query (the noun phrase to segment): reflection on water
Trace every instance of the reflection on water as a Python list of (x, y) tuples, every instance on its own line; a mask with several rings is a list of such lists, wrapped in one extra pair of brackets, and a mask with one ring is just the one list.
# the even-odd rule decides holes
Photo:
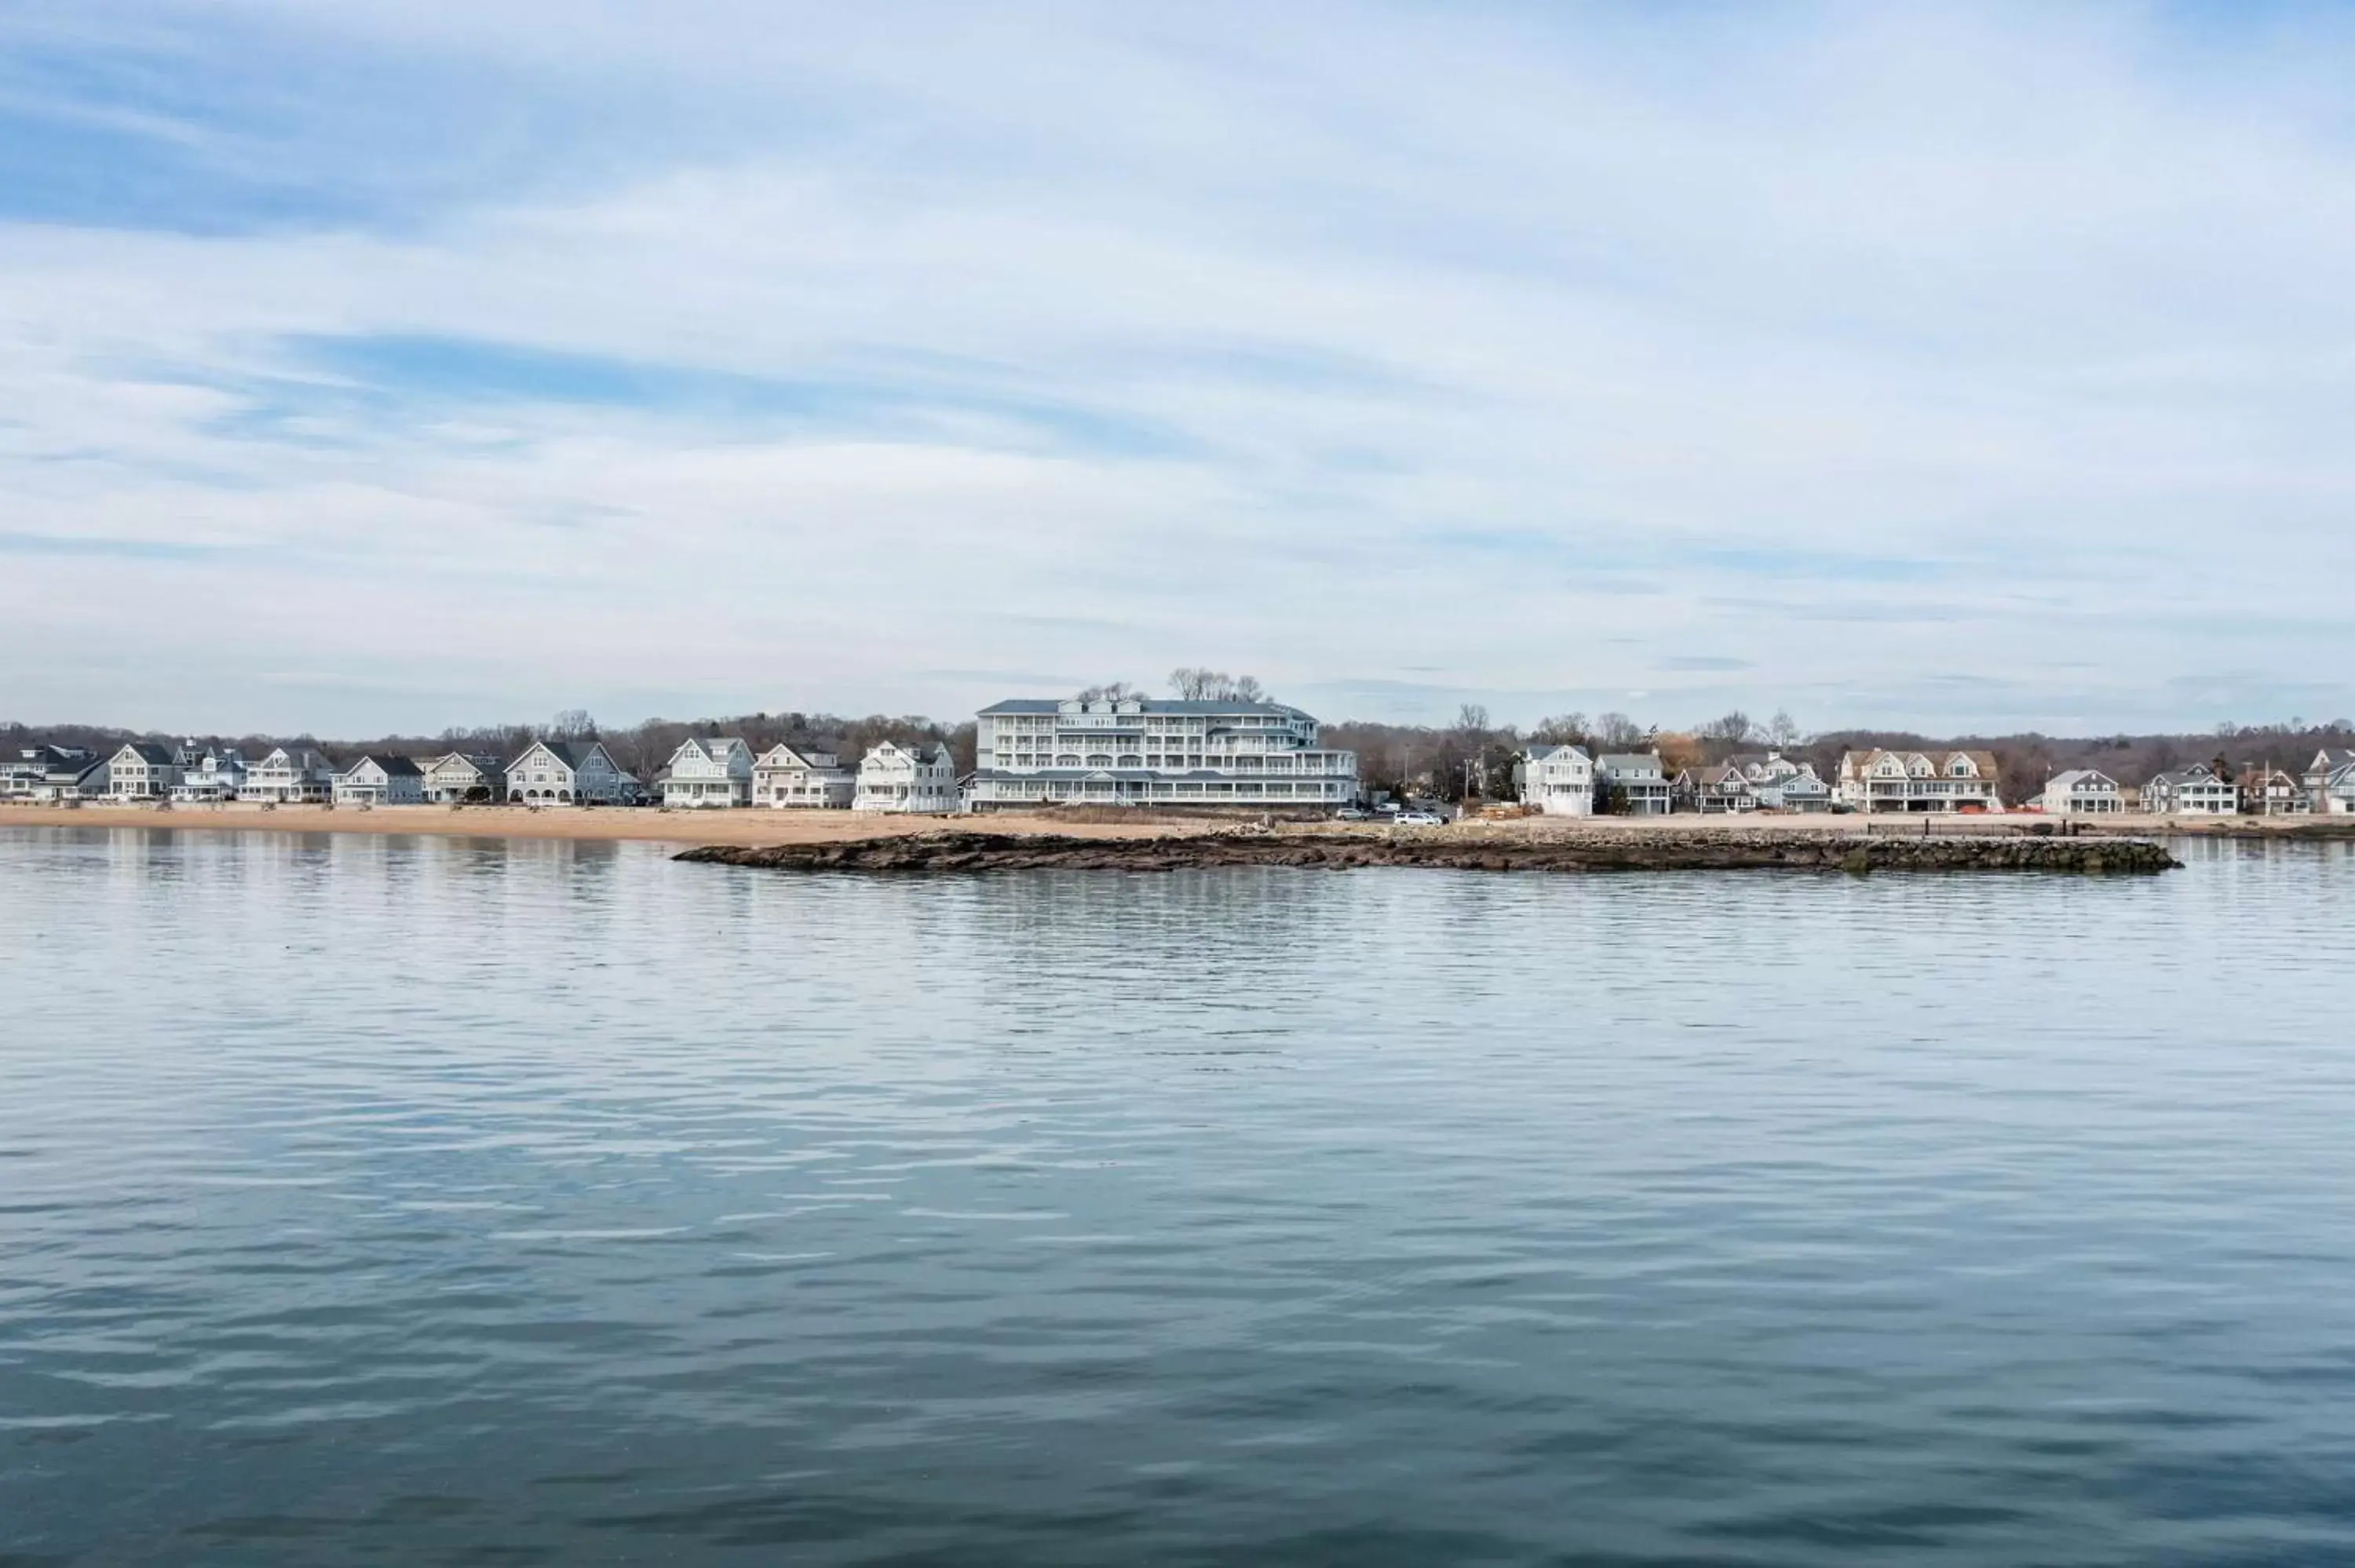
[(2341, 911), (2355, 885), (2350, 846), (2191, 843), (2169, 878), (1535, 877), (1400, 872), (805, 879), (669, 863), (652, 846), (539, 841), (10, 829), (0, 849), (0, 1561), (299, 1563), (458, 1559), (706, 1562), (2320, 1562), (2350, 1555), (2355, 1361), (2355, 1091)]

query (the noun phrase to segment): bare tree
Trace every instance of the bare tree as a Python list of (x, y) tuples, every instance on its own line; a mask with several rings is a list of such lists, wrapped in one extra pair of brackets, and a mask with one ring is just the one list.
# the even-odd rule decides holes
[(1580, 744), (1587, 740), (1590, 731), (1587, 717), (1583, 713), (1572, 712), (1568, 714), (1548, 716), (1540, 719), (1531, 733), (1531, 739), (1547, 744)]
[(1270, 700), (1260, 682), (1249, 674), (1238, 677), (1205, 667), (1180, 667), (1171, 672), (1167, 681), (1174, 694), (1179, 700), (1260, 702)]
[(1731, 746), (1737, 746), (1750, 739), (1756, 727), (1746, 714), (1739, 710), (1734, 710), (1700, 726), (1698, 733), (1701, 738)]
[(1121, 701), (1143, 696), (1141, 690), (1124, 681), (1116, 681), (1088, 687), (1077, 694), (1078, 700), (1084, 702), (1100, 701)]
[(1622, 747), (1633, 746), (1644, 738), (1645, 732), (1624, 713), (1611, 712), (1601, 715), (1596, 721), (1595, 738), (1605, 747)]
[(562, 711), (556, 715), (547, 726), (546, 737), (558, 740), (593, 739), (598, 736), (598, 725), (588, 710), (576, 708)]
[(1490, 715), (1484, 705), (1465, 703), (1460, 706), (1455, 727), (1469, 735), (1485, 736), (1490, 728)]
[(1804, 734), (1786, 710), (1778, 709), (1766, 726), (1765, 738), (1778, 749), (1793, 747), (1801, 743)]

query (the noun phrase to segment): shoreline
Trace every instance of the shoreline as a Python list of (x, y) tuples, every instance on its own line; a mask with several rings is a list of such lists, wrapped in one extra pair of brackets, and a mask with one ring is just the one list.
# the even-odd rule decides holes
[[(8, 826), (118, 828), (174, 832), (503, 838), (751, 846), (845, 841), (936, 832), (953, 819), (856, 814), (848, 811), (669, 810), (647, 808), (479, 806), (323, 807), (249, 805), (156, 807), (135, 805), (72, 806), (0, 804), (0, 830)], [(1114, 836), (1136, 831), (1135, 825), (1076, 830)]]
[(131, 828), (149, 831), (240, 832), (636, 842), (725, 850), (785, 850), (942, 836), (1007, 841), (1050, 837), (1092, 842), (1269, 837), (1285, 842), (1444, 844), (1462, 856), (1544, 854), (1578, 845), (1593, 859), (1621, 844), (1770, 842), (1803, 850), (1829, 839), (1870, 842), (2096, 844), (2176, 838), (2300, 842), (2355, 841), (2355, 817), (2066, 820), (2027, 814), (1913, 819), (1838, 815), (1476, 819), (1430, 830), (1322, 821), (1259, 825), (1252, 819), (1136, 810), (946, 817), (738, 809), (717, 810), (489, 805), (382, 807), (78, 805), (0, 803), (0, 826)]

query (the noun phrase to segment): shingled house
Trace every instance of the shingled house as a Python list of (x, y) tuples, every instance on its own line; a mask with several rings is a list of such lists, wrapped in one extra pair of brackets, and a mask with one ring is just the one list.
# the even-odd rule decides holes
[(1838, 800), (1855, 810), (1871, 813), (1946, 813), (1965, 811), (2000, 811), (1999, 768), (1992, 753), (1982, 750), (1875, 750), (1845, 752), (1840, 761)]

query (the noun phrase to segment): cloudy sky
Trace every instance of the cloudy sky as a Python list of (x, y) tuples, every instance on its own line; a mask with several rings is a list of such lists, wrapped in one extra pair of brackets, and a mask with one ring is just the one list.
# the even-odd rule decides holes
[(1203, 663), (1245, 672), (1328, 717), (1439, 717), (1475, 699), (1502, 720), (1614, 707), (1665, 723), (1785, 706), (1806, 725), (2083, 730), (2355, 714), (2355, 30), (2343, 13), (2274, 5), (2061, 7), (596, 5), (593, 0), (207, 0), (200, 5), (13, 0), (0, 29), (0, 718), (357, 735), (591, 709), (604, 720), (784, 708), (963, 714), (983, 701)]

